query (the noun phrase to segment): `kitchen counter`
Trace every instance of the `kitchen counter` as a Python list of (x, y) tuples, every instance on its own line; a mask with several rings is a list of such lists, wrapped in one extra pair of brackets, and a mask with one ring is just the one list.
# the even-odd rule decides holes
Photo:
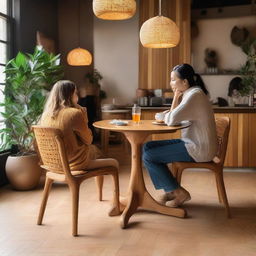
[(214, 106), (213, 108), (215, 113), (256, 113), (256, 107), (220, 107)]
[[(213, 106), (213, 109), (215, 113), (256, 113), (256, 107), (223, 107)], [(148, 106), (150, 107), (141, 107), (142, 110), (159, 110), (159, 112), (166, 110), (170, 108), (170, 106), (166, 106), (152, 107)], [(127, 107), (130, 108), (132, 107)]]

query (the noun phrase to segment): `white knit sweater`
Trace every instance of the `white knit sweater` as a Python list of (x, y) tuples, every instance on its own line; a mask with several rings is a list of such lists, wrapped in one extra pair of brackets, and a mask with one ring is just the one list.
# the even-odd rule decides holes
[(185, 142), (185, 146), (190, 156), (197, 162), (204, 162), (211, 161), (215, 157), (217, 150), (217, 139), (215, 122), (212, 107), (207, 96), (204, 93), (199, 87), (191, 87), (184, 92), (181, 103), (173, 110), (165, 114), (164, 119), (165, 123), (170, 126), (174, 124), (180, 123), (181, 121), (188, 120), (192, 123), (190, 127), (183, 129), (181, 133), (181, 139)]

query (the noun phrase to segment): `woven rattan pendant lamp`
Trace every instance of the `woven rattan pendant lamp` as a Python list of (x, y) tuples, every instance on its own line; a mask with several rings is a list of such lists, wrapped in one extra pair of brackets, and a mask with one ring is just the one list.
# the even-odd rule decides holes
[(136, 11), (136, 1), (134, 0), (93, 0), (93, 11), (95, 15), (96, 16), (101, 19), (108, 20), (123, 20), (131, 18), (135, 13)]
[(161, 15), (161, 0), (159, 0), (159, 15), (149, 19), (142, 24), (140, 31), (140, 40), (143, 46), (147, 48), (169, 48), (177, 46), (180, 40), (180, 32), (178, 26), (170, 19)]
[[(70, 51), (67, 56), (67, 61), (69, 65), (74, 66), (87, 66), (91, 64), (92, 62), (92, 56), (90, 52), (87, 50), (79, 47)], [(80, 1), (82, 0), (78, 0), (78, 42), (80, 45)]]

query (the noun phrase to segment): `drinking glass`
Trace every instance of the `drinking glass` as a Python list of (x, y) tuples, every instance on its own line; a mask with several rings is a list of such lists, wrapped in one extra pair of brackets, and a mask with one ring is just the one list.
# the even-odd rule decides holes
[(137, 124), (141, 123), (140, 122), (141, 112), (141, 108), (138, 106), (134, 106), (132, 109), (132, 118), (133, 122), (135, 122)]

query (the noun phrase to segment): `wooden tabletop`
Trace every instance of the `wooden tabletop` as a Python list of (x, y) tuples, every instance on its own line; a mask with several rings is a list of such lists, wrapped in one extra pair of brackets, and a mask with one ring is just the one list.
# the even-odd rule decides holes
[(162, 125), (156, 124), (151, 123), (156, 121), (154, 120), (141, 120), (139, 124), (135, 124), (132, 120), (124, 120), (129, 122), (128, 123), (128, 124), (124, 126), (120, 126), (114, 125), (110, 123), (112, 120), (101, 120), (103, 121), (98, 121), (92, 124), (96, 127), (102, 129), (110, 130), (115, 131), (151, 131), (162, 132), (173, 131), (189, 127), (192, 124), (189, 122), (184, 122), (183, 124), (175, 126), (169, 126), (161, 124)]

